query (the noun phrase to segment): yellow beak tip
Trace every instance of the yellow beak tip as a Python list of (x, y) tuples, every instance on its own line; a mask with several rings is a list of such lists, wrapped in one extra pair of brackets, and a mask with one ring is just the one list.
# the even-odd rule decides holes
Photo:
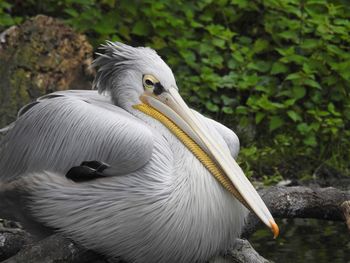
[(270, 224), (272, 232), (273, 232), (274, 238), (275, 239), (278, 237), (279, 233), (279, 228), (277, 224), (272, 220), (270, 220)]

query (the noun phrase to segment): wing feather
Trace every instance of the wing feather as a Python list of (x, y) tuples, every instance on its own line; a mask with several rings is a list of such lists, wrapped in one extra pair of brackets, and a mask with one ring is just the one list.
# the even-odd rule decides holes
[(108, 98), (98, 94), (94, 91), (83, 91), (79, 92), (62, 92), (56, 93), (63, 96), (55, 96), (39, 99), (37, 104), (32, 106), (19, 117), (0, 143), (0, 162), (1, 180), (11, 181), (24, 172), (42, 170), (58, 171), (65, 173), (73, 166), (78, 165), (83, 161), (96, 160), (107, 163), (112, 167), (115, 174), (124, 174), (138, 169), (148, 162), (152, 155), (153, 143), (152, 132), (148, 127), (133, 116), (120, 108), (110, 103)]
[(238, 136), (230, 129), (220, 123), (208, 118), (207, 117), (207, 121), (213, 125), (218, 132), (223, 138), (227, 145), (234, 159), (236, 159), (238, 155), (240, 148), (240, 142)]

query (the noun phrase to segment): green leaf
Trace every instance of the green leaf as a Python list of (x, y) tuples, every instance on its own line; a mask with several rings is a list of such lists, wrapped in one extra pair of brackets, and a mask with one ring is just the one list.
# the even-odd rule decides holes
[(301, 123), (297, 125), (297, 129), (300, 133), (304, 135), (305, 134), (309, 133), (310, 132), (312, 128), (306, 123)]
[(225, 40), (217, 38), (214, 38), (212, 41), (213, 45), (218, 47), (222, 49), (225, 48), (225, 42), (226, 44)]
[(320, 44), (320, 40), (318, 39), (304, 39), (300, 46), (301, 48), (306, 49), (312, 49), (310, 50), (317, 48)]
[(244, 58), (240, 52), (234, 52), (233, 54), (232, 52), (232, 57), (237, 61), (242, 63), (244, 62)]
[(306, 62), (307, 62), (307, 58), (301, 55), (295, 54), (291, 54), (293, 55), (289, 55), (284, 57), (280, 59), (281, 62), (286, 63), (290, 63), (292, 62), (296, 64), (301, 65)]
[(64, 12), (71, 16), (72, 17), (78, 17), (79, 15), (79, 14), (75, 9), (71, 8), (68, 8), (64, 9)]
[(153, 45), (152, 45), (154, 49), (159, 50), (167, 46), (167, 43), (163, 40), (165, 39), (155, 36), (152, 39)]
[(270, 118), (269, 125), (269, 131), (271, 132), (279, 128), (284, 124), (284, 120), (278, 116), (274, 116)]
[(300, 86), (294, 86), (292, 89), (293, 98), (296, 100), (303, 98), (306, 94), (306, 89), (304, 87)]
[(113, 8), (115, 6), (116, 2), (116, 0), (102, 0), (103, 3), (108, 5), (109, 7)]
[(260, 60), (252, 62), (247, 65), (247, 68), (255, 70), (262, 73), (265, 73), (269, 71), (271, 67), (271, 63), (265, 61)]
[(136, 22), (132, 29), (132, 34), (140, 36), (145, 36), (149, 35), (149, 26), (145, 23), (147, 22), (141, 21), (137, 21), (139, 22)]
[(232, 108), (227, 106), (223, 106), (225, 107), (222, 107), (222, 111), (227, 114), (233, 114), (234, 112)]
[(314, 135), (310, 135), (308, 136), (303, 140), (304, 144), (309, 146), (314, 147), (317, 145), (317, 141), (315, 136)]
[(341, 116), (341, 115), (340, 113), (336, 111), (334, 104), (331, 102), (330, 102), (327, 107), (328, 111), (335, 116)]
[(237, 68), (239, 65), (235, 59), (231, 58), (231, 60), (230, 58), (227, 64), (228, 68), (233, 70)]
[(225, 29), (222, 25), (216, 24), (211, 24), (207, 26), (206, 27), (206, 28), (212, 36), (220, 36), (220, 35)]
[(186, 62), (186, 63), (190, 65), (195, 63), (196, 58), (195, 53), (190, 50), (186, 49), (184, 49), (180, 51), (180, 53), (182, 57)]
[(276, 63), (273, 63), (270, 73), (274, 75), (275, 75), (288, 72), (288, 68), (285, 64), (278, 62), (274, 62)]
[(243, 106), (238, 106), (236, 109), (236, 113), (239, 114), (244, 115), (248, 114), (249, 111), (247, 107)]
[(292, 46), (288, 48), (275, 48), (276, 51), (283, 56), (288, 56), (293, 55), (295, 51), (294, 52), (294, 47)]
[(235, 101), (234, 99), (227, 96), (223, 94), (222, 96), (221, 94), (221, 100), (222, 100), (224, 105), (226, 106), (230, 105)]
[(205, 105), (208, 110), (212, 112), (217, 112), (219, 111), (219, 107), (215, 104), (209, 101), (205, 104)]
[(257, 124), (261, 123), (261, 122), (264, 118), (266, 115), (266, 114), (262, 112), (258, 112), (255, 116), (255, 123)]
[(294, 122), (301, 121), (302, 121), (302, 119), (300, 115), (296, 112), (291, 110), (289, 110), (288, 112), (287, 110), (287, 114)]
[(292, 73), (288, 75), (285, 79), (286, 80), (295, 80), (303, 78), (303, 74), (302, 76), (301, 72), (295, 72), (297, 73)]
[(255, 41), (253, 49), (255, 53), (261, 53), (265, 51), (269, 48), (269, 42), (267, 40), (263, 39), (260, 39), (260, 38)]
[(299, 32), (290, 30), (289, 31), (285, 31), (278, 34), (281, 38), (288, 40), (292, 40), (297, 43), (299, 39)]
[(310, 79), (307, 79), (303, 80), (303, 82), (304, 84), (309, 86), (312, 87), (322, 90), (322, 89), (319, 83), (314, 80)]

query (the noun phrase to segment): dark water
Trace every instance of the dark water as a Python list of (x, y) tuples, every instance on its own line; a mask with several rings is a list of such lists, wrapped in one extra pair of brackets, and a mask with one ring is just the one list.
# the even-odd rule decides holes
[(321, 263), (350, 263), (350, 233), (344, 222), (335, 222), (311, 219), (285, 219), (278, 221), (281, 232), (277, 240), (273, 240), (271, 232), (265, 228), (259, 229), (249, 240), (255, 249), (264, 257), (275, 262), (292, 263), (312, 262)]

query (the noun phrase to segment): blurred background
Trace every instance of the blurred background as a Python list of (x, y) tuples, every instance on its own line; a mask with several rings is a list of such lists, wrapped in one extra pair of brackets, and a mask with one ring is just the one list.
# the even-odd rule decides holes
[[(85, 34), (95, 50), (106, 40), (120, 41), (137, 46), (149, 46), (155, 49), (173, 70), (182, 95), (191, 106), (233, 129), (241, 140), (240, 164), (248, 176), (269, 186), (281, 182), (287, 184), (316, 184), (322, 186), (334, 185), (346, 189), (350, 173), (350, 8), (349, 0), (257, 0), (253, 1), (243, 0), (160, 1), (112, 0), (0, 0), (0, 31), (24, 22), (27, 18), (42, 14), (60, 19), (76, 31)], [(320, 228), (308, 233), (315, 249), (324, 251), (330, 246), (332, 253), (314, 256), (310, 247), (298, 259), (291, 257), (291, 262), (303, 262), (311, 252), (311, 262), (316, 259), (320, 262), (350, 262), (350, 245), (347, 236), (337, 236), (335, 242), (342, 240), (342, 245), (337, 249), (324, 242), (315, 242), (321, 232), (325, 239), (344, 229), (332, 222), (320, 224), (313, 220), (302, 224), (298, 220), (285, 225), (284, 238), (301, 233), (293, 242), (282, 238), (276, 241), (281, 246), (286, 243), (293, 245), (278, 255), (262, 255), (276, 260), (283, 255), (289, 255), (286, 251), (302, 251), (300, 243), (307, 241), (303, 236), (305, 229), (297, 226), (313, 225)], [(265, 246), (266, 251), (272, 251), (265, 232), (255, 233), (257, 250), (261, 252), (261, 246)]]

